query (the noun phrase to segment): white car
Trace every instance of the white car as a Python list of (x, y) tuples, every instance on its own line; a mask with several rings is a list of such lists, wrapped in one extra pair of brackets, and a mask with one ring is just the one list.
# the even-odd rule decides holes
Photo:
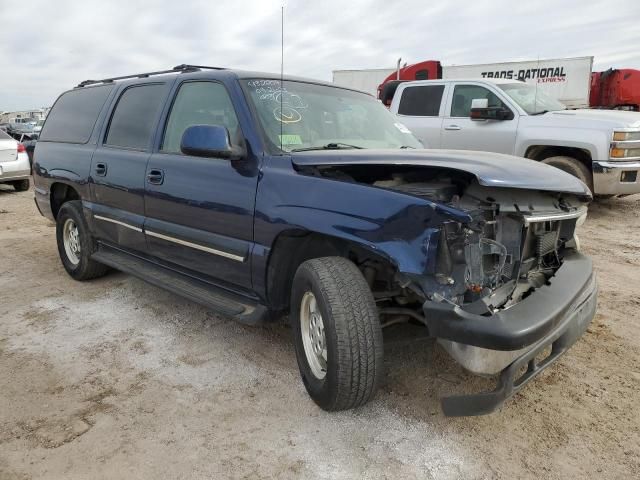
[(7, 183), (13, 185), (16, 191), (25, 191), (29, 189), (30, 167), (29, 159), (24, 145), (20, 143), (3, 131), (0, 131), (0, 183)]
[(431, 148), (477, 150), (515, 155), (540, 161), (561, 169), (579, 178), (598, 196), (623, 195), (640, 193), (640, 113), (634, 112), (591, 109), (567, 110), (563, 104), (551, 98), (543, 91), (523, 82), (491, 79), (449, 80), (445, 79), (404, 82), (398, 85), (389, 110), (421, 140), (427, 142)]

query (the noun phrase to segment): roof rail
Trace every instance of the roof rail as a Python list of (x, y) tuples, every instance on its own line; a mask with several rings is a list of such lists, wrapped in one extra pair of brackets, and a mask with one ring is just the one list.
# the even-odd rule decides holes
[(111, 83), (118, 80), (121, 80), (137, 78), (145, 78), (156, 75), (171, 73), (186, 73), (199, 71), (203, 69), (223, 70), (226, 68), (220, 67), (206, 66), (196, 65), (182, 64), (176, 66), (169, 70), (156, 71), (152, 72), (129, 75), (125, 76), (115, 77), (98, 80), (85, 80), (78, 84), (76, 88), (102, 83)]

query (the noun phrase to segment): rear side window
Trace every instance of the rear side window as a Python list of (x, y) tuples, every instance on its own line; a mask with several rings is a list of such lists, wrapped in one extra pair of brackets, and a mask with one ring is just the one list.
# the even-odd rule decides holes
[(46, 124), (41, 133), (40, 140), (83, 144), (88, 142), (96, 122), (98, 115), (113, 88), (112, 84), (102, 86), (79, 88), (65, 93), (59, 97), (48, 115)]
[(2, 130), (0, 128), (0, 140), (12, 139), (12, 137)]
[(426, 86), (421, 86), (409, 87), (403, 90), (398, 111), (398, 114), (410, 116), (438, 116), (444, 89), (444, 85), (430, 85)]
[(471, 104), (473, 99), (488, 99), (488, 107), (498, 107), (507, 108), (501, 100), (491, 91), (481, 86), (471, 85), (455, 85), (451, 109), (451, 117), (470, 117)]
[(161, 150), (170, 153), (180, 153), (180, 146), (183, 133), (190, 125), (218, 125), (226, 127), (233, 139), (238, 134), (238, 121), (230, 98), (225, 88), (222, 84), (211, 82), (189, 82), (182, 85), (177, 95), (170, 113)]
[(147, 149), (150, 143), (158, 114), (162, 106), (164, 94), (164, 85), (160, 84), (145, 85), (130, 87), (125, 90), (120, 97), (113, 113), (104, 145), (141, 150)]

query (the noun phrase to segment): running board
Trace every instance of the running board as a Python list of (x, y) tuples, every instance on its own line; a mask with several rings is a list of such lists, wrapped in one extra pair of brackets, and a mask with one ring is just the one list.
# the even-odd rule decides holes
[(191, 277), (103, 244), (99, 244), (99, 249), (91, 256), (93, 260), (134, 276), (200, 304), (220, 314), (231, 317), (244, 324), (251, 325), (261, 324), (267, 317), (268, 309), (263, 305), (195, 278)]

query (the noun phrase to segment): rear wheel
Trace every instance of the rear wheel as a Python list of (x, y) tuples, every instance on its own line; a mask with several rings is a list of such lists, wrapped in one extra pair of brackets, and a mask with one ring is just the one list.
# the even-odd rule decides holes
[(76, 200), (64, 203), (58, 213), (56, 220), (56, 233), (58, 249), (63, 266), (70, 276), (77, 280), (87, 280), (102, 276), (108, 272), (108, 267), (90, 259), (95, 250), (95, 242), (89, 231), (82, 209), (82, 201)]
[(360, 406), (372, 398), (381, 381), (383, 365), (383, 345), (382, 332), (374, 299), (367, 283), (355, 264), (342, 257), (323, 257), (304, 262), (297, 270), (293, 284), (291, 302), (291, 315), (297, 359), (303, 382), (311, 398), (322, 408), (329, 411), (349, 409)]
[(27, 179), (23, 179), (25, 180), (20, 180), (12, 182), (12, 186), (13, 185), (15, 190), (20, 192), (22, 191), (26, 191), (28, 190), (30, 185), (30, 181)]
[(578, 178), (593, 192), (593, 178), (592, 173), (586, 165), (580, 161), (572, 157), (564, 156), (554, 156), (542, 160), (542, 162), (560, 169)]

